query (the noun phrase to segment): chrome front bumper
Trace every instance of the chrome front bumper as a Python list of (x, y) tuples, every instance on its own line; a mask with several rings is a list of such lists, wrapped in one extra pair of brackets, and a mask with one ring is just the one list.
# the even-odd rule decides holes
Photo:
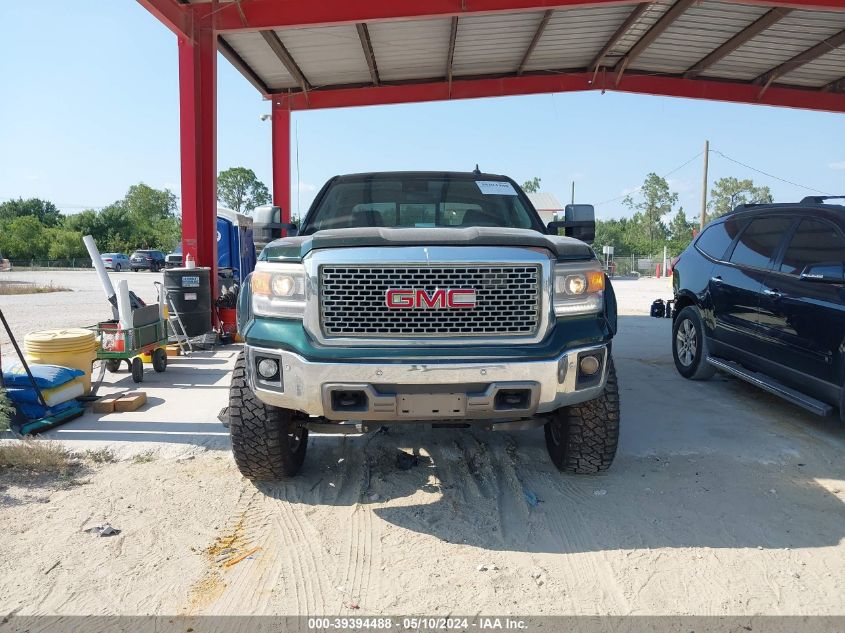
[[(596, 398), (602, 393), (607, 377), (608, 351), (605, 345), (572, 349), (553, 359), (537, 361), (423, 363), (365, 362), (312, 362), (292, 352), (245, 345), (247, 375), (250, 387), (259, 399), (267, 404), (333, 420), (423, 421), (454, 420), (511, 420), (525, 418)], [(256, 358), (271, 358), (279, 363), (281, 375), (271, 381), (264, 380), (256, 372)], [(332, 395), (335, 391), (364, 393), (363, 404), (352, 409), (338, 407)], [(580, 374), (578, 359), (585, 354), (593, 354), (601, 360), (601, 368), (595, 376), (586, 378)], [(502, 405), (510, 397), (513, 406)]]

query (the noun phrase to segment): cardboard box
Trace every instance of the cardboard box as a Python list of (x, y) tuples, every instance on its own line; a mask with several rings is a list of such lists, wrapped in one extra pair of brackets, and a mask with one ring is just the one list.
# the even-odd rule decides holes
[(115, 402), (120, 398), (122, 394), (114, 394), (105, 396), (93, 402), (93, 413), (110, 413), (114, 412)]
[(147, 402), (147, 397), (145, 392), (131, 392), (124, 394), (114, 402), (114, 412), (129, 412), (137, 410)]
[(168, 357), (181, 356), (181, 348), (177, 345), (166, 345), (166, 353)]

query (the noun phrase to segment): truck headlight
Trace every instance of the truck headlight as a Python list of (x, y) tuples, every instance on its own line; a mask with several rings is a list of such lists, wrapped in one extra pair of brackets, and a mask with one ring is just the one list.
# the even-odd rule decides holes
[(605, 276), (603, 271), (594, 261), (589, 264), (560, 264), (555, 267), (554, 290), (554, 310), (556, 316), (562, 316), (597, 313), (603, 309), (603, 293), (605, 285)]
[(306, 281), (304, 265), (299, 264), (272, 264), (260, 263), (251, 277), (252, 308), (255, 315), (290, 318), (303, 318), (305, 306), (305, 285)]

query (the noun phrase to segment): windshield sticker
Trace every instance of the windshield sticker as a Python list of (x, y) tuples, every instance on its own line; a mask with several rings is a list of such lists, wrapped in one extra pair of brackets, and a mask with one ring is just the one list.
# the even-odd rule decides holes
[(476, 183), (482, 193), (486, 195), (501, 195), (516, 196), (517, 193), (510, 182), (502, 181), (476, 181)]

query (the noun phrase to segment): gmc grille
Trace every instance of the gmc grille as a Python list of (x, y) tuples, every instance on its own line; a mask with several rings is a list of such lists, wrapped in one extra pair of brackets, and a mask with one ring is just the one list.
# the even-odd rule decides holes
[[(536, 265), (432, 266), (332, 266), (320, 267), (320, 315), (323, 332), (326, 337), (370, 338), (475, 337), (531, 336), (537, 333), (541, 316), (541, 267)], [(424, 290), (431, 295), (439, 289), (474, 289), (476, 293), (475, 307), (470, 308), (425, 308), (391, 309), (386, 306), (386, 293), (392, 289)]]

